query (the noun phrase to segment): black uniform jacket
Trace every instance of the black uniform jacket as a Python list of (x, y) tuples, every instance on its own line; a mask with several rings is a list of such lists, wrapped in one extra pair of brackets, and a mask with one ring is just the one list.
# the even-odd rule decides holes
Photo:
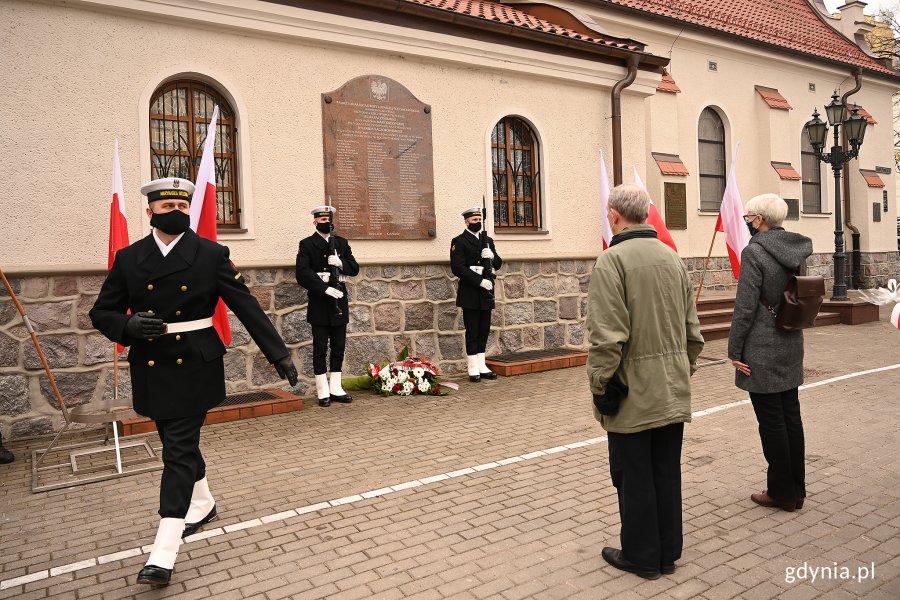
[(289, 353), (281, 338), (229, 258), (229, 248), (202, 238), (189, 229), (167, 255), (163, 256), (151, 234), (117, 252), (113, 266), (89, 315), (95, 328), (111, 340), (131, 347), (128, 355), (135, 411), (147, 417), (164, 420), (201, 414), (220, 403), (225, 397), (223, 357), (226, 349), (213, 327), (176, 334), (166, 334), (150, 340), (132, 339), (125, 334), (125, 327), (131, 313), (150, 311), (168, 324), (212, 317), (220, 296), (240, 320), (270, 362), (287, 357)]
[[(329, 242), (317, 232), (300, 241), (296, 261), (296, 279), (299, 285), (308, 290), (307, 322), (313, 325), (324, 326), (346, 325), (349, 321), (349, 305), (346, 286), (340, 283), (338, 288), (345, 293), (344, 297), (338, 300), (342, 313), (339, 317), (334, 315), (335, 299), (324, 294), (329, 285), (318, 276), (318, 272), (328, 272), (329, 268), (327, 261)], [(335, 250), (342, 262), (343, 267), (339, 273), (348, 276), (357, 276), (360, 269), (347, 240), (339, 236), (335, 236)]]
[[(481, 245), (479, 238), (466, 230), (452, 240), (450, 256), (452, 273), (459, 278), (457, 293), (456, 305), (465, 309), (490, 310), (496, 305), (493, 296), (486, 290), (480, 286), (483, 276), (470, 269), (471, 266), (482, 266)], [(488, 245), (495, 255), (492, 261), (493, 273), (488, 278), (494, 281), (496, 271), (502, 267), (502, 260), (495, 247), (493, 239), (488, 237)]]

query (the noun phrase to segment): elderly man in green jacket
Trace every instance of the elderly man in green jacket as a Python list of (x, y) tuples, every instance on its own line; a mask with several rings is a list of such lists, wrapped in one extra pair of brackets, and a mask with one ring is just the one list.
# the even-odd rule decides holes
[(621, 549), (605, 547), (602, 557), (613, 566), (651, 580), (673, 572), (682, 550), (681, 466), (680, 461), (684, 423), (691, 421), (691, 376), (696, 369), (696, 361), (704, 345), (687, 270), (676, 253), (658, 239), (654, 226), (646, 224), (650, 199), (643, 187), (627, 184), (614, 187), (609, 198), (608, 218), (614, 235), (609, 248), (598, 257), (590, 279), (587, 322), (590, 343), (587, 368), (596, 417), (608, 434), (610, 472), (613, 484), (617, 488), (621, 523)]

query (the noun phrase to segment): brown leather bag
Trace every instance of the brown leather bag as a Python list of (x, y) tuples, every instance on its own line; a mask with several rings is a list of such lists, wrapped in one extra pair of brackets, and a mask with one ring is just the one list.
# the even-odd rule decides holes
[(767, 306), (770, 312), (776, 315), (775, 323), (779, 328), (787, 330), (795, 330), (813, 327), (817, 315), (824, 300), (825, 284), (823, 276), (806, 276), (806, 264), (801, 264), (798, 274), (793, 275), (789, 280), (783, 292), (782, 302), (776, 313), (773, 306)]

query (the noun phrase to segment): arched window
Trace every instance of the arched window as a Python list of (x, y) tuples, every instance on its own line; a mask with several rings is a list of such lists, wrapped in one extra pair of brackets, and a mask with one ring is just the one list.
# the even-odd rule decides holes
[(806, 131), (801, 132), (801, 165), (802, 187), (802, 209), (804, 213), (822, 213), (822, 191), (821, 172), (822, 164), (816, 156), (809, 141)]
[(153, 179), (164, 177), (179, 177), (195, 182), (208, 127), (215, 105), (219, 105), (219, 111), (214, 152), (217, 190), (217, 223), (220, 229), (235, 229), (240, 227), (240, 202), (237, 183), (237, 134), (233, 109), (222, 95), (209, 85), (194, 80), (177, 80), (165, 84), (154, 92), (150, 104), (151, 175)]
[(702, 112), (699, 119), (698, 134), (699, 158), (700, 210), (718, 211), (722, 200), (726, 184), (725, 143), (725, 129), (721, 118), (712, 108), (707, 107)]
[(540, 173), (539, 161), (540, 157), (539, 144), (529, 125), (520, 118), (508, 116), (504, 118), (495, 125), (491, 138), (493, 194), (493, 216), (495, 229), (526, 229), (536, 230), (541, 228)]

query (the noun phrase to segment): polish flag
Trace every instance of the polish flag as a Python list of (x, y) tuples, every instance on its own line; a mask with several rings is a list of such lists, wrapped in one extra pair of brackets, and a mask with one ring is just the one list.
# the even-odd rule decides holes
[(739, 279), (740, 269), (741, 253), (750, 241), (749, 231), (743, 219), (743, 206), (737, 184), (736, 179), (735, 167), (739, 149), (739, 143), (735, 148), (719, 214), (716, 225), (716, 231), (724, 232), (727, 250), (735, 279)]
[[(114, 150), (112, 180), (112, 199), (110, 204), (109, 227), (108, 260), (108, 271), (112, 269), (117, 251), (129, 245), (129, 237), (127, 223), (126, 207), (124, 199), (124, 190), (122, 180), (119, 153), (119, 144), (117, 138), (114, 144)], [(125, 350), (124, 346), (116, 343), (116, 352), (119, 353)]]
[[(677, 248), (671, 235), (651, 198), (647, 223), (652, 225), (656, 229), (657, 233), (658, 239), (670, 247), (677, 253)], [(633, 169), (635, 183), (647, 191), (647, 189), (641, 179), (635, 166)]]
[(604, 156), (601, 149), (600, 156), (600, 165), (601, 169), (600, 180), (600, 192), (602, 239), (602, 246), (604, 250), (608, 248), (613, 235), (608, 218), (608, 204), (610, 192), (610, 186)]
[[(195, 185), (195, 190), (191, 201), (190, 212), (191, 227), (199, 236), (217, 242), (217, 203), (214, 150), (216, 137), (216, 126), (219, 110), (216, 105), (207, 131), (207, 135)], [(213, 316), (213, 325), (222, 341), (226, 346), (230, 345), (232, 337), (226, 306), (220, 297)]]

